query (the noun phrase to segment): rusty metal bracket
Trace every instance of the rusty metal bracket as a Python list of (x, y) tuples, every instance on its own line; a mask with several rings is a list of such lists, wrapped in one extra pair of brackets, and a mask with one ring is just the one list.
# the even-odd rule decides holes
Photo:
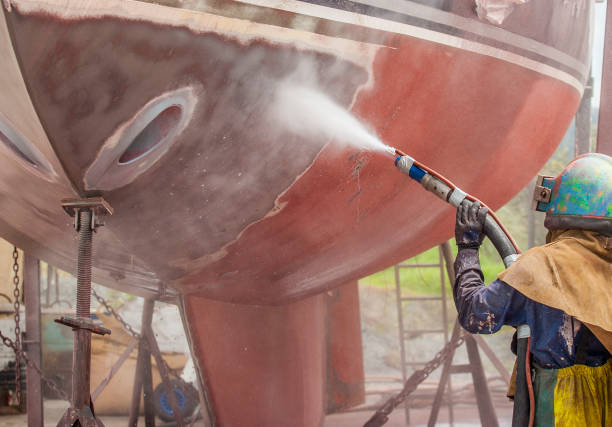
[(539, 175), (536, 179), (534, 187), (534, 192), (532, 200), (532, 209), (544, 212), (547, 209), (552, 197), (552, 188), (554, 185), (554, 177)]
[(550, 188), (544, 187), (545, 186), (536, 185), (534, 193), (534, 198), (537, 202), (548, 203), (550, 202), (552, 193)]
[(107, 202), (101, 197), (92, 197), (94, 198), (76, 199), (63, 199), (61, 203), (63, 208), (69, 216), (74, 217), (75, 222), (74, 225), (76, 230), (78, 231), (80, 226), (79, 221), (79, 216), (77, 212), (84, 209), (89, 209), (92, 213), (91, 228), (95, 231), (96, 227), (104, 225), (103, 223), (99, 221), (98, 217), (108, 215), (112, 215), (114, 211), (108, 202)]
[(92, 321), (87, 319), (68, 316), (63, 316), (58, 319), (54, 319), (55, 322), (63, 325), (71, 327), (73, 329), (83, 329), (88, 330), (95, 334), (102, 335), (111, 334), (111, 330), (98, 325)]

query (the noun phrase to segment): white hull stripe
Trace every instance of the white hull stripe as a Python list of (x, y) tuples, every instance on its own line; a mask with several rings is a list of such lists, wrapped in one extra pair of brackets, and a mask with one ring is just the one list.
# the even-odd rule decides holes
[[(415, 17), (426, 22), (437, 24), (455, 29), (455, 33), (463, 35), (467, 33), (496, 42), (500, 45), (513, 46), (518, 49), (549, 59), (570, 69), (577, 71), (582, 76), (586, 76), (589, 70), (587, 65), (578, 59), (568, 54), (543, 43), (534, 40), (505, 30), (501, 28), (473, 19), (466, 18), (458, 15), (409, 1), (383, 0), (352, 0), (353, 3), (365, 5), (380, 10), (394, 12), (401, 17)], [(302, 0), (307, 2), (311, 0)]]
[(288, 0), (236, 0), (242, 3), (281, 10), (314, 17), (321, 19), (360, 26), (371, 29), (413, 37), (472, 52), (491, 57), (526, 68), (547, 76), (552, 77), (573, 87), (582, 95), (584, 88), (583, 83), (575, 76), (558, 68), (513, 52), (479, 42), (413, 25), (387, 20), (366, 15), (300, 1)]

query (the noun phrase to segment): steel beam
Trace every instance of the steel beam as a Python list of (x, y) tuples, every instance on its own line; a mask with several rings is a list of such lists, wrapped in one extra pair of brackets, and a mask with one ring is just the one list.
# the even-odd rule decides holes
[(575, 117), (574, 157), (591, 151), (591, 147), (592, 109), (591, 105), (593, 81), (592, 76), (589, 76), (578, 110)]
[(96, 388), (91, 397), (92, 401), (96, 402), (95, 401), (105, 388), (114, 376), (119, 370), (123, 364), (128, 358), (139, 342), (138, 338), (134, 338), (115, 363), (111, 368), (111, 369)]
[[(141, 320), (141, 337), (138, 349), (138, 356), (133, 385), (132, 399), (128, 424), (129, 427), (136, 427), (138, 423), (138, 418), (140, 410), (140, 405), (141, 393), (145, 382), (148, 383), (151, 370), (151, 356), (146, 343), (146, 335), (147, 325), (151, 325), (154, 305), (154, 300), (149, 299), (145, 299), (143, 309)], [(149, 388), (147, 383), (144, 395), (145, 417), (145, 426), (154, 426), (154, 412), (151, 416), (151, 406), (147, 403), (153, 396), (147, 396)]]
[(597, 147), (596, 151), (608, 155), (612, 155), (612, 7), (608, 7), (606, 14), (606, 27), (604, 43), (604, 52), (602, 72), (600, 103), (598, 126)]
[(480, 419), (481, 425), (491, 427), (498, 427), (499, 425), (492, 402), (477, 345), (475, 338), (470, 334), (464, 334), (465, 342), (468, 355), (469, 364), (471, 365), (471, 371)]
[[(42, 368), (41, 340), (40, 298), (40, 273), (39, 260), (25, 253), (24, 256), (24, 297), (26, 321), (26, 331), (24, 343), (29, 360), (38, 367)], [(43, 427), (43, 403), (40, 374), (28, 364), (26, 374), (26, 400), (28, 427)]]
[(147, 341), (152, 355), (155, 359), (157, 368), (162, 379), (162, 383), (165, 388), (166, 393), (175, 418), (175, 420), (177, 427), (184, 427), (184, 421), (169, 377), (169, 373), (164, 362), (152, 329), (150, 327), (145, 331)]

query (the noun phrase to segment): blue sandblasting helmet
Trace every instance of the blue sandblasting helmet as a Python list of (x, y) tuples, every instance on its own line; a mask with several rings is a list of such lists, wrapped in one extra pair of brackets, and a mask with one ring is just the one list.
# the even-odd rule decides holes
[(578, 157), (569, 163), (556, 178), (539, 175), (534, 194), (534, 203), (536, 210), (546, 212), (544, 226), (550, 230), (561, 229), (582, 229), (596, 231), (612, 237), (612, 157), (602, 154), (590, 153)]

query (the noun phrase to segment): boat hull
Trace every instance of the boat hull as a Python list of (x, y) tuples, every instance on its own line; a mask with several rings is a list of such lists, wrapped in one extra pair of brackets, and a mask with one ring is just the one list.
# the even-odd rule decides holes
[[(15, 2), (7, 17), (18, 68), (9, 71), (24, 80), (33, 108), (23, 114), (42, 127), (35, 139), (46, 167), (30, 168), (5, 155), (3, 235), (64, 268), (71, 269), (71, 224), (58, 205), (61, 197), (102, 195), (116, 210), (96, 239), (95, 280), (143, 294), (160, 289), (245, 304), (278, 304), (295, 301), (365, 275), (440, 243), (450, 235), (453, 211), (395, 171), (388, 157), (294, 133), (268, 115), (277, 86), (289, 82), (315, 88), (350, 110), (384, 140), (452, 178), (461, 187), (497, 208), (522, 188), (554, 150), (568, 126), (580, 98), (581, 85), (573, 75), (504, 50), (421, 28), (411, 34), (389, 31), (369, 29), (356, 33), (366, 41), (319, 34), (201, 13), (130, 2), (84, 10), (63, 8), (48, 0), (45, 13), (26, 2)], [(146, 125), (155, 122), (140, 139), (141, 147), (127, 146)], [(7, 96), (3, 113), (10, 112), (13, 98)], [(25, 189), (15, 195), (13, 179)], [(26, 134), (8, 117), (5, 121)]]
[[(0, 65), (0, 107), (0, 197), (0, 235), (42, 259), (73, 272), (75, 241), (71, 221), (60, 208), (60, 198), (103, 196), (116, 211), (95, 236), (94, 280), (141, 296), (178, 300), (200, 378), (203, 402), (210, 418), (220, 425), (321, 425), (323, 414), (349, 406), (364, 398), (356, 280), (440, 243), (452, 236), (454, 210), (396, 171), (389, 156), (349, 146), (340, 135), (333, 139), (292, 133), (286, 124), (272, 118), (269, 113), (277, 88), (286, 83), (320, 91), (360, 119), (383, 140), (452, 178), (458, 186), (498, 209), (535, 175), (560, 142), (580, 101), (588, 65), (588, 7), (577, 1), (520, 4), (501, 27), (477, 19), (471, 2), (460, 0), (433, 9), (411, 2), (292, 1), (206, 2), (199, 12), (131, 1), (109, 0), (99, 4), (53, 0), (11, 0), (6, 8), (0, 46), (8, 59)], [(343, 296), (336, 305), (333, 295), (341, 289)]]

